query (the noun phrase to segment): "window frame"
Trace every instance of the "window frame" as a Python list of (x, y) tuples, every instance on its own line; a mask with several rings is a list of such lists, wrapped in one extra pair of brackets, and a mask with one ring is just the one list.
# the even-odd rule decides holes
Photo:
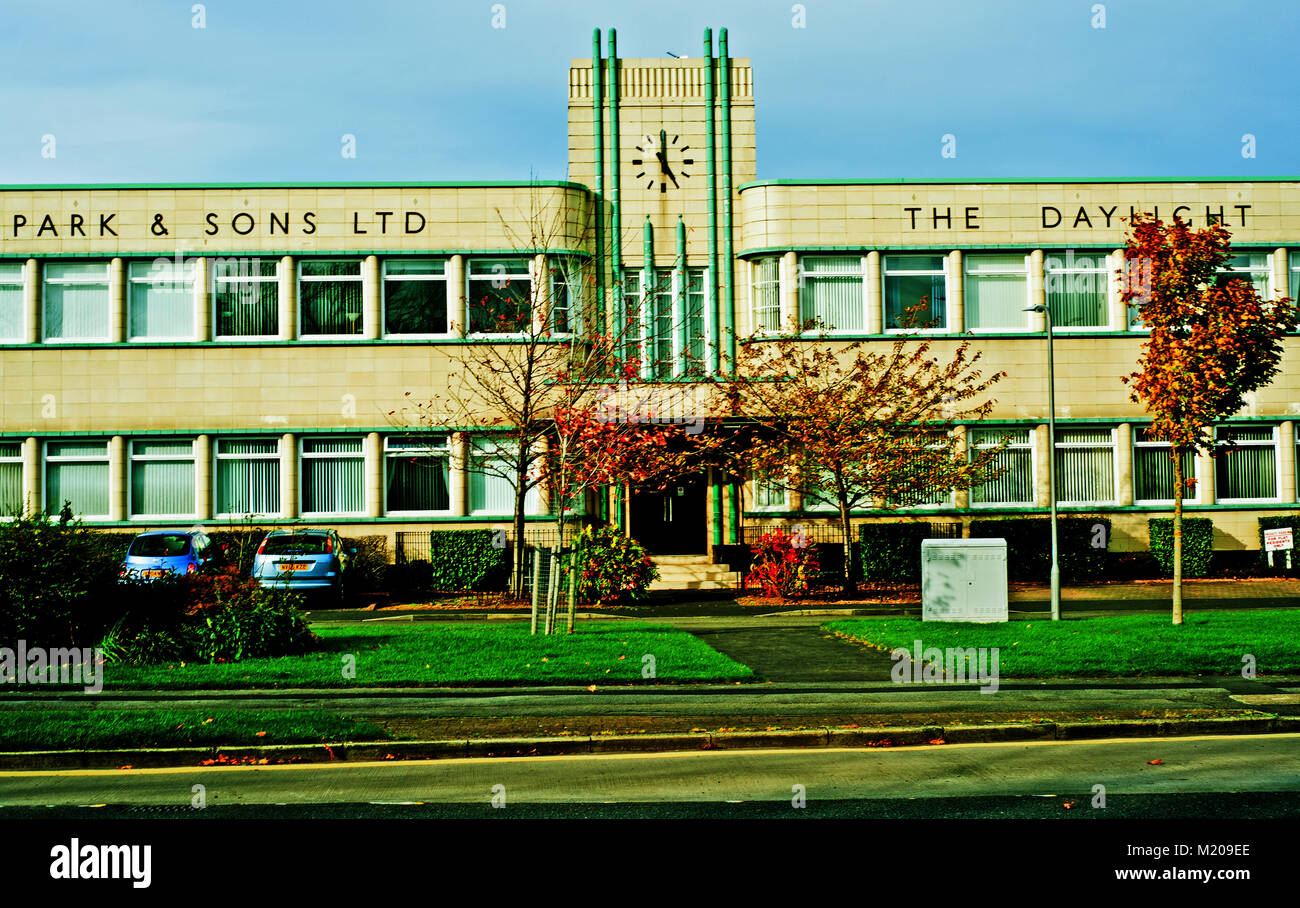
[(1273, 452), (1273, 496), (1250, 498), (1228, 497), (1221, 494), (1220, 486), (1218, 444), (1220, 433), (1238, 430), (1259, 429), (1263, 427), (1259, 424), (1239, 424), (1230, 423), (1215, 427), (1216, 460), (1215, 481), (1215, 504), (1236, 504), (1279, 503), (1282, 497), (1281, 472), (1280, 427), (1279, 423), (1265, 423), (1271, 430), (1271, 440), (1267, 442), (1257, 441), (1236, 442), (1236, 448), (1241, 449), (1261, 449), (1270, 448)]
[[(1053, 450), (1048, 453), (1053, 459), (1054, 475), (1058, 488), (1052, 490), (1058, 505), (1078, 506), (1082, 507), (1113, 506), (1118, 504), (1120, 484), (1119, 479), (1118, 447), (1117, 443), (1118, 427), (1113, 424), (1104, 427), (1109, 431), (1110, 438), (1108, 443), (1096, 442), (1073, 442), (1062, 446), (1061, 435), (1065, 432), (1100, 430), (1101, 426), (1092, 427), (1080, 426), (1056, 426)], [(1057, 452), (1068, 449), (1108, 449), (1111, 453), (1111, 476), (1112, 498), (1103, 500), (1076, 500), (1063, 498), (1060, 491), (1061, 471), (1055, 469), (1055, 459)]]
[[(491, 257), (479, 256), (470, 256), (465, 259), (463, 282), (466, 320), (465, 333), (466, 338), (519, 338), (528, 336), (533, 330), (536, 313), (535, 285), (537, 281), (535, 261), (532, 257), (520, 258), (516, 256)], [(529, 283), (527, 295), (529, 311), (525, 329), (514, 331), (477, 331), (472, 328), (475, 303), (471, 289), (475, 282), (504, 278), (509, 283), (526, 277)], [(512, 262), (526, 262), (526, 272), (510, 272), (489, 276), (481, 273), (476, 276), (474, 269), (475, 263), (490, 262)]]
[[(26, 478), (24, 466), (24, 439), (0, 438), (0, 469), (17, 465), (19, 499), (16, 505), (25, 510), (26, 506), (26, 490), (25, 486)], [(5, 505), (4, 501), (0, 499), (0, 521), (11, 520), (13, 516)], [(14, 446), (17, 454), (7, 455), (3, 453), (5, 446)]]
[[(337, 435), (319, 435), (305, 434), (297, 438), (298, 454), (297, 480), (298, 484), (298, 513), (303, 517), (317, 518), (366, 516), (366, 460), (364, 435), (341, 434)], [(319, 460), (360, 460), (362, 468), (360, 482), (360, 504), (356, 511), (308, 511), (305, 507), (307, 484), (305, 480), (307, 462)], [(307, 452), (305, 448), (309, 442), (355, 440), (359, 446), (357, 451), (337, 452)]]
[[(478, 437), (469, 439), (467, 463), (465, 469), (467, 508), (467, 517), (495, 517), (512, 516), (513, 506), (507, 511), (502, 512), (475, 508), (474, 503), (473, 477), (476, 472), (490, 479), (507, 482), (504, 477), (475, 468), (480, 461), (491, 460), (500, 460), (504, 456), (511, 456), (508, 452), (502, 453), (502, 448), (509, 440), (500, 440), (489, 437)], [(540, 503), (540, 488), (535, 485), (525, 493), (525, 516), (544, 516)], [(517, 492), (517, 485), (511, 485), (512, 498)]]
[[(455, 335), (452, 329), (453, 311), (451, 289), (448, 271), (448, 259), (436, 256), (394, 256), (381, 259), (379, 276), (380, 288), (380, 301), (381, 337), (386, 338), (415, 339), (444, 339)], [(388, 331), (388, 293), (390, 281), (397, 283), (409, 282), (428, 283), (442, 283), (444, 290), (446, 314), (444, 331), (438, 332), (399, 333)], [(442, 263), (442, 270), (435, 273), (390, 275), (388, 271), (389, 263), (395, 261), (413, 262), (417, 261), (438, 262)]]
[[(453, 490), (452, 447), (450, 434), (429, 435), (430, 440), (441, 440), (441, 446), (437, 447), (428, 444), (413, 448), (394, 448), (392, 443), (412, 436), (390, 435), (384, 437), (381, 453), (381, 467), (383, 471), (383, 500), (384, 514), (388, 516), (410, 516), (415, 517), (431, 515), (449, 516), (456, 510)], [(443, 461), (447, 479), (448, 503), (446, 509), (414, 510), (398, 510), (390, 508), (389, 501), (391, 492), (387, 465), (390, 458), (395, 459), (415, 456), (428, 459), (436, 458)], [(412, 452), (421, 450), (428, 453), (416, 454)]]
[[(1034, 313), (1026, 310), (1033, 305), (1031, 276), (1033, 271), (1030, 253), (1026, 252), (1021, 256), (1023, 265), (1023, 271), (999, 270), (979, 272), (971, 272), (971, 261), (986, 258), (995, 258), (1016, 256), (1017, 252), (993, 252), (975, 251), (962, 254), (963, 328), (966, 332), (975, 334), (1024, 333), (1033, 333), (1032, 320)], [(1024, 275), (1024, 296), (1022, 310), (1023, 326), (1018, 328), (1001, 326), (992, 328), (979, 328), (971, 326), (970, 279), (975, 276)]]
[[(143, 259), (128, 260), (124, 266), (126, 339), (128, 343), (197, 341), (197, 320), (195, 316), (197, 285), (197, 261), (192, 258), (181, 258), (180, 265), (183, 285), (188, 288), (188, 312), (189, 334), (171, 335), (138, 334), (135, 330), (134, 306), (136, 286), (157, 284), (161, 282), (176, 284), (174, 277), (177, 260), (159, 257), (151, 260)], [(167, 262), (167, 277), (151, 277), (161, 262)], [(148, 268), (148, 273), (143, 277), (136, 276), (137, 270)]]
[[(880, 278), (881, 282), (881, 321), (882, 331), (886, 334), (916, 334), (937, 335), (951, 333), (950, 300), (952, 287), (951, 260), (949, 254), (930, 251), (910, 251), (906, 252), (886, 252), (881, 254)], [(888, 281), (890, 277), (929, 277), (933, 279), (941, 270), (944, 282), (943, 325), (931, 328), (889, 327)], [(942, 269), (904, 269), (890, 270), (889, 259), (906, 257), (938, 258), (942, 260)]]
[[(364, 262), (362, 258), (343, 256), (301, 257), (296, 260), (295, 303), (298, 338), (308, 340), (360, 341), (365, 338), (366, 326), (366, 283)], [(303, 299), (303, 284), (326, 283), (332, 281), (358, 284), (360, 290), (358, 330), (351, 333), (321, 333), (308, 334), (303, 331), (304, 312)], [(358, 271), (356, 275), (303, 275), (304, 266), (338, 263), (356, 264)]]
[[(968, 491), (968, 504), (973, 509), (994, 509), (1001, 508), (1035, 506), (1037, 502), (1038, 477), (1035, 460), (1035, 433), (1031, 427), (999, 426), (972, 426), (967, 428), (967, 453), (968, 463), (975, 451), (998, 447), (1002, 437), (1017, 432), (1023, 432), (1027, 440), (1023, 442), (1013, 441), (1006, 447), (1005, 452), (1027, 452), (1029, 465), (1030, 487), (1030, 499), (1026, 501), (975, 501), (975, 492), (977, 486), (971, 486)], [(972, 441), (975, 432), (998, 432), (999, 440), (993, 443)]]
[[(831, 327), (823, 323), (821, 329), (829, 336), (850, 336), (866, 334), (868, 322), (868, 270), (866, 255), (826, 254), (798, 254), (796, 258), (796, 285), (797, 297), (796, 304), (801, 334), (805, 331), (804, 326), (808, 319), (804, 319), (804, 295), (809, 279), (859, 277), (859, 300), (858, 313), (860, 326), (852, 328)], [(855, 270), (807, 271), (803, 264), (805, 259), (831, 259), (857, 262)]]
[[(284, 266), (280, 259), (268, 256), (249, 255), (245, 256), (217, 257), (210, 259), (209, 289), (212, 329), (214, 339), (222, 341), (247, 342), (254, 342), (279, 339), (281, 330), (280, 279)], [(220, 332), (221, 319), (218, 309), (218, 284), (240, 283), (271, 284), (276, 287), (276, 301), (275, 312), (276, 332), (272, 334), (245, 335), (241, 334), (224, 334)], [(252, 259), (260, 262), (271, 261), (274, 265), (274, 274), (269, 276), (259, 274), (255, 276), (240, 275), (236, 277), (218, 277), (216, 263), (231, 259)]]
[[(769, 336), (782, 334), (784, 327), (782, 313), (781, 286), (782, 256), (759, 256), (749, 261), (749, 312), (752, 334)], [(772, 285), (775, 298), (775, 306), (770, 308), (775, 316), (775, 327), (770, 328), (762, 327), (758, 315), (759, 310), (757, 303), (760, 287), (766, 287)], [(761, 280), (763, 264), (769, 262), (775, 265), (775, 277), (770, 280)]]
[[(51, 463), (94, 463), (103, 465), (104, 473), (106, 514), (79, 514), (74, 511), (74, 516), (81, 520), (106, 521), (111, 519), (112, 501), (112, 457), (110, 443), (106, 440), (61, 438), (43, 441), (41, 448), (41, 491), (45, 506), (48, 511), (53, 505), (49, 500), (49, 467)], [(70, 455), (56, 455), (52, 458), (49, 452), (51, 445), (69, 444), (88, 445), (102, 443), (103, 454), (94, 456)], [(61, 509), (63, 502), (59, 501), (56, 506)]]
[[(110, 260), (95, 260), (85, 261), (61, 261), (45, 262), (42, 268), (40, 287), (41, 295), (40, 311), (41, 327), (41, 342), (52, 344), (83, 343), (112, 343), (113, 321), (113, 280)], [(74, 286), (80, 284), (102, 284), (104, 288), (104, 301), (103, 305), (104, 331), (100, 336), (58, 337), (51, 337), (49, 333), (50, 318), (48, 309), (50, 297), (49, 288), (51, 284), (58, 286)], [(50, 268), (73, 264), (103, 266), (103, 280), (93, 280), (82, 278), (66, 279), (60, 278), (50, 279)]]
[[(1110, 305), (1111, 289), (1110, 250), (1080, 250), (1072, 247), (1064, 250), (1045, 250), (1043, 260), (1044, 305), (1050, 305), (1050, 295), (1049, 282), (1052, 275), (1058, 275), (1067, 279), (1084, 275), (1099, 276), (1102, 283), (1102, 297), (1103, 323), (1099, 325), (1067, 326), (1060, 324), (1053, 319), (1052, 328), (1053, 332), (1084, 333), (1108, 331), (1112, 329)], [(1104, 263), (1099, 267), (1094, 266), (1087, 268), (1075, 267), (1049, 268), (1048, 263), (1057, 252), (1065, 252), (1067, 265), (1080, 253), (1085, 256), (1092, 252), (1093, 257), (1100, 255)]]
[[(126, 459), (126, 518), (130, 521), (151, 521), (181, 519), (194, 519), (197, 515), (197, 497), (193, 494), (197, 473), (197, 442), (195, 438), (175, 437), (146, 437), (129, 439), (127, 444)], [(191, 511), (178, 514), (169, 514), (135, 513), (135, 467), (137, 463), (183, 463), (189, 463), (191, 467)], [(188, 457), (180, 454), (154, 454), (136, 455), (136, 444), (167, 443), (189, 442), (190, 451)]]
[[(1148, 505), (1173, 507), (1175, 502), (1173, 497), (1166, 499), (1155, 499), (1138, 497), (1139, 485), (1138, 455), (1139, 449), (1172, 452), (1172, 446), (1167, 442), (1145, 440), (1141, 439), (1146, 426), (1132, 426), (1133, 500), (1135, 505)], [(1200, 463), (1196, 452), (1192, 452), (1193, 476), (1184, 478), (1195, 478), (1196, 482), (1193, 487), (1193, 497), (1183, 499), (1183, 505), (1207, 503), (1203, 500), (1205, 485), (1200, 474)]]
[[(283, 479), (282, 441), (279, 435), (268, 438), (263, 436), (232, 436), (212, 439), (212, 510), (215, 517), (227, 519), (235, 519), (248, 517), (263, 518), (277, 518), (283, 516), (284, 506), (280, 490)], [(220, 464), (224, 461), (238, 461), (241, 460), (274, 462), (276, 466), (277, 487), (276, 496), (279, 501), (279, 507), (275, 512), (236, 513), (222, 510), (220, 498)], [(222, 443), (245, 442), (266, 442), (274, 440), (275, 450), (274, 454), (262, 453), (244, 453), (234, 454), (222, 453), (221, 448)]]
[[(24, 260), (16, 260), (0, 259), (0, 288), (17, 288), (18, 294), (17, 333), (10, 338), (0, 334), (0, 345), (23, 343), (26, 337), (27, 326), (26, 295), (28, 271)], [(16, 276), (10, 277), (5, 275), (6, 266), (11, 267), (16, 266)]]

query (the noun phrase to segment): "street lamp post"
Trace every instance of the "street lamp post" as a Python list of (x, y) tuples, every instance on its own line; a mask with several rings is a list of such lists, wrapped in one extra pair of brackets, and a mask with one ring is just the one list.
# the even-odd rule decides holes
[(1053, 324), (1050, 305), (1035, 305), (1024, 310), (1045, 313), (1048, 352), (1049, 432), (1048, 468), (1049, 476), (1050, 526), (1051, 552), (1050, 583), (1051, 589), (1051, 619), (1055, 621), (1060, 620), (1060, 583), (1058, 531), (1057, 496), (1055, 470), (1055, 409)]

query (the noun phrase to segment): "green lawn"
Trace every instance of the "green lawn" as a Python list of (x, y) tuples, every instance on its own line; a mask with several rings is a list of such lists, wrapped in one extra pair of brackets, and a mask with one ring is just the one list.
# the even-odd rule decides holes
[(188, 709), (134, 710), (114, 709), (92, 710), (6, 709), (0, 727), (0, 751), (73, 750), (201, 745), (219, 746), (380, 740), (389, 737), (376, 726), (317, 710), (285, 711), (258, 711), (215, 709), (205, 711)]
[(994, 624), (923, 622), (918, 618), (858, 619), (835, 620), (822, 626), (827, 630), (886, 651), (902, 646), (912, 653), (916, 639), (925, 647), (998, 647), (1001, 678), (1170, 675), (1204, 674), (1241, 676), (1244, 655), (1254, 656), (1258, 675), (1300, 673), (1300, 610), (1191, 613), (1180, 628), (1171, 625), (1169, 616), (1141, 615), (1058, 621), (1040, 619)]
[(527, 623), (428, 623), (318, 628), (322, 649), (304, 656), (253, 659), (231, 664), (165, 664), (154, 666), (107, 665), (104, 671), (105, 689), (227, 689), (250, 688), (458, 685), (505, 683), (582, 684), (654, 683), (643, 677), (644, 656), (654, 656), (654, 681), (738, 681), (752, 678), (752, 671), (709, 647), (690, 634), (667, 627), (619, 622), (586, 622), (574, 635), (530, 636)]

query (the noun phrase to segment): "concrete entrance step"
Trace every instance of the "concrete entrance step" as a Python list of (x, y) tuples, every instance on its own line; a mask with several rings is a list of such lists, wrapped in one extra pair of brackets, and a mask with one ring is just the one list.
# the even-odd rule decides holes
[(731, 570), (727, 565), (713, 563), (707, 555), (659, 555), (652, 557), (660, 573), (660, 579), (651, 583), (650, 590), (729, 590), (738, 588), (741, 580), (740, 574)]

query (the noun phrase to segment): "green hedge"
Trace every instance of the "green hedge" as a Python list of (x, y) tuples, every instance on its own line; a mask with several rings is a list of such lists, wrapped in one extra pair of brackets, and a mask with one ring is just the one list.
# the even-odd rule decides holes
[[(1300, 516), (1271, 516), (1258, 519), (1259, 526), (1258, 530), (1259, 546), (1258, 559), (1260, 564), (1269, 567), (1269, 554), (1264, 549), (1264, 530), (1288, 527), (1292, 528), (1294, 540), (1300, 541)], [(1300, 569), (1300, 552), (1293, 551), (1291, 554), (1293, 570)], [(1279, 570), (1285, 570), (1285, 552), (1280, 552), (1275, 555)]]
[(434, 531), (430, 535), (429, 584), (434, 591), (479, 591), (493, 589), (504, 589), (509, 577), (511, 548), (494, 547), (493, 542), (499, 537), (495, 529)]
[(862, 579), (869, 581), (919, 584), (921, 579), (921, 541), (931, 536), (929, 523), (917, 523), (890, 523), (862, 524), (859, 528), (859, 561)]
[[(1182, 550), (1183, 576), (1190, 578), (1203, 577), (1209, 574), (1213, 552), (1213, 523), (1211, 518), (1193, 518), (1183, 517), (1183, 541)], [(1173, 576), (1173, 518), (1152, 518), (1148, 521), (1150, 538), (1150, 551), (1160, 566), (1163, 576)]]
[[(1051, 541), (1050, 518), (1039, 517), (972, 520), (970, 530), (971, 538), (1005, 538), (1008, 546), (1008, 579), (1012, 581), (1050, 581)], [(1058, 553), (1062, 582), (1071, 582), (1098, 579), (1105, 577), (1109, 542), (1111, 537), (1111, 522), (1109, 518), (1098, 516), (1058, 517)]]

